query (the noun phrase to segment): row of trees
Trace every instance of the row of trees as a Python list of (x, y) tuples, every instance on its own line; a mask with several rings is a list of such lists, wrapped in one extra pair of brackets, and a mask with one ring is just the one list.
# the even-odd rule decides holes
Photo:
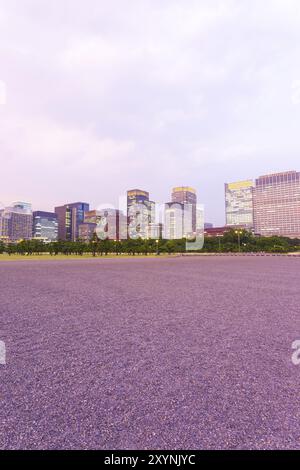
[(206, 238), (203, 250), (205, 252), (258, 252), (281, 253), (286, 253), (300, 250), (300, 239), (292, 239), (285, 237), (280, 237), (276, 236), (270, 237), (264, 237), (254, 236), (254, 234), (245, 230), (236, 231), (232, 230), (226, 233), (225, 233), (223, 237), (216, 237)]
[(122, 254), (136, 255), (141, 254), (146, 255), (151, 254), (170, 253), (168, 254), (185, 252), (185, 240), (159, 240), (158, 243), (154, 240), (126, 240), (120, 241), (106, 240), (102, 241), (95, 238), (88, 243), (83, 242), (79, 240), (75, 242), (67, 241), (59, 241), (46, 244), (37, 240), (22, 241), (15, 244), (4, 244), (0, 242), (0, 253), (28, 255), (35, 254), (49, 253), (54, 256), (59, 254), (70, 255), (81, 255), (90, 253), (93, 256), (101, 256), (111, 254), (121, 255)]
[[(67, 241), (59, 241), (46, 244), (38, 240), (32, 240), (24, 241), (14, 244), (5, 244), (0, 241), (0, 253), (27, 255), (36, 254), (49, 253), (54, 256), (59, 254), (70, 255), (81, 255), (89, 253), (93, 256), (99, 256), (107, 255), (112, 253), (117, 255), (124, 254), (136, 255), (141, 254), (145, 255), (150, 254), (171, 253), (184, 253), (186, 250), (186, 243), (184, 239), (178, 240), (132, 240), (132, 239), (120, 241), (106, 240), (99, 240), (95, 234), (93, 239), (86, 243), (80, 240), (75, 242)], [(281, 237), (257, 237), (245, 230), (238, 233), (233, 230), (220, 237), (209, 237), (205, 238), (204, 248), (200, 252), (214, 253), (223, 252), (264, 252), (285, 253), (300, 250), (300, 240)]]

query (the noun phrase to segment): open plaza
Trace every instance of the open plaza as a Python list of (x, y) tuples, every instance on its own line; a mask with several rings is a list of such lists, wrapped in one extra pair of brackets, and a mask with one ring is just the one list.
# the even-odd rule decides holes
[(300, 258), (284, 256), (215, 256), (140, 257), (80, 259), (26, 260), (0, 263), (0, 340), (6, 349), (6, 364), (0, 364), (0, 449), (300, 449), (300, 409), (299, 405), (300, 369), (292, 360), (292, 344), (300, 338)]

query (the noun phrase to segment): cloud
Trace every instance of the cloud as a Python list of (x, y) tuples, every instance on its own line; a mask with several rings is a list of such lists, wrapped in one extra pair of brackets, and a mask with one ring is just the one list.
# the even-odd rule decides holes
[(88, 36), (81, 38), (76, 37), (72, 40), (65, 50), (63, 50), (61, 55), (62, 65), (69, 68), (78, 67), (87, 67), (104, 69), (106, 68), (110, 69), (117, 66), (120, 67), (127, 63), (127, 64), (142, 56), (142, 49), (137, 47), (128, 49), (124, 43), (117, 44), (106, 40), (100, 36)]
[[(59, 126), (55, 123), (44, 120), (28, 120), (25, 118), (19, 121), (13, 120), (5, 124), (0, 133), (3, 142), (6, 142), (8, 151), (19, 155), (22, 151), (27, 153), (27, 163), (31, 162), (33, 164), (40, 162), (50, 165), (55, 165), (57, 164), (78, 167), (88, 165), (93, 169), (93, 167), (116, 158), (121, 158), (131, 153), (135, 148), (134, 142), (130, 141), (119, 141), (107, 138), (105, 139), (100, 139), (94, 134), (92, 129), (79, 129)], [(17, 129), (18, 135), (18, 140), (13, 139), (13, 136)]]
[(218, 223), (224, 222), (223, 182), (284, 169), (298, 169), (298, 127), (300, 108), (298, 102), (300, 71), (298, 46), (300, 38), (300, 5), (298, 0), (239, 1), (235, 0), (190, 0), (186, 2), (175, 0), (113, 0), (106, 2), (99, 0), (51, 0), (12, 0), (5, 2), (0, 0), (0, 39), (1, 81), (6, 84), (7, 103), (0, 107), (0, 164), (6, 165), (9, 177), (1, 182), (0, 200), (30, 199), (36, 208), (52, 208), (54, 204), (75, 199), (88, 199), (93, 204), (115, 199), (130, 186), (140, 186), (151, 191), (153, 198), (163, 201), (168, 199), (170, 187), (177, 184), (190, 184), (197, 187), (201, 201), (207, 204), (208, 218)]

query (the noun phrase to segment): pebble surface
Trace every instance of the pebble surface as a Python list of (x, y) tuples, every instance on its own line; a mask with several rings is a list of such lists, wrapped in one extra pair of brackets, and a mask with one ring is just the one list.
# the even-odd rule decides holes
[(226, 257), (209, 257), (152, 258), (0, 262), (0, 339), (6, 343), (7, 365), (0, 365), (0, 449), (300, 449), (300, 367), (292, 364), (292, 342), (300, 337), (300, 260), (281, 257)]

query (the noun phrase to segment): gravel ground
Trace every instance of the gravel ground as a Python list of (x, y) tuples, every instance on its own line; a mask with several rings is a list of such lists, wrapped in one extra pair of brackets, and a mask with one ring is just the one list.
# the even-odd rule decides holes
[(0, 366), (0, 449), (300, 449), (300, 368), (291, 363), (291, 343), (300, 336), (300, 259), (284, 258), (185, 257), (169, 259), (97, 259), (74, 261), (45, 261), (1, 262), (0, 267), (0, 339), (5, 341), (7, 349), (7, 366)]

